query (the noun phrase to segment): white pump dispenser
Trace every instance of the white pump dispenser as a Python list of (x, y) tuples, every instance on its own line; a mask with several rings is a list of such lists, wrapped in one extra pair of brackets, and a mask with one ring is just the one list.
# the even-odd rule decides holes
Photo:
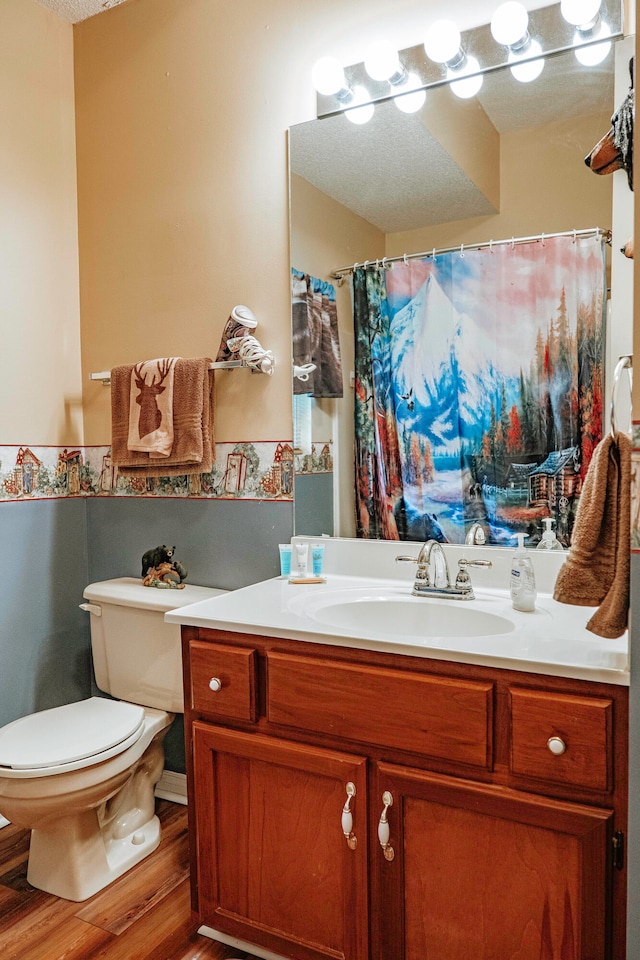
[(524, 546), (525, 534), (517, 533), (518, 547), (513, 556), (510, 580), (510, 592), (513, 608), (522, 612), (534, 612), (537, 594), (535, 576), (532, 562)]
[(551, 517), (545, 517), (543, 520), (544, 528), (542, 538), (538, 544), (536, 549), (555, 550), (564, 550), (550, 526), (556, 521)]

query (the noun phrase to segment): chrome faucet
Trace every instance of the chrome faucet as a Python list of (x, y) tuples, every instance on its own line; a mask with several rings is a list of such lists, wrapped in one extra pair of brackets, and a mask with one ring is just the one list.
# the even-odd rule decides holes
[(440, 542), (430, 539), (423, 544), (417, 557), (407, 556), (396, 556), (396, 562), (413, 562), (418, 564), (412, 595), (423, 597), (458, 599), (471, 599), (475, 598), (467, 567), (492, 567), (491, 560), (468, 560), (461, 558), (458, 562), (458, 571), (455, 584), (451, 585), (448, 565), (445, 553)]
[(484, 545), (486, 542), (486, 535), (482, 525), (478, 522), (474, 522), (471, 526), (465, 538), (465, 543), (468, 545)]

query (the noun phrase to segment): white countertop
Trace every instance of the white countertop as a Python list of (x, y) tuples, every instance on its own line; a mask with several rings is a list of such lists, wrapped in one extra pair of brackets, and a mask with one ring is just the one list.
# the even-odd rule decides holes
[[(628, 685), (628, 635), (612, 641), (601, 638), (584, 629), (595, 608), (559, 604), (549, 594), (539, 593), (534, 613), (520, 613), (513, 610), (507, 590), (483, 588), (474, 581), (476, 600), (438, 600), (411, 597), (411, 581), (329, 574), (323, 584), (295, 585), (281, 578), (272, 579), (170, 611), (164, 616), (167, 622), (380, 652), (496, 667), (540, 674)], [(446, 617), (446, 609), (453, 606), (505, 618), (513, 623), (508, 632), (484, 636), (453, 637), (429, 635), (420, 637), (417, 626), (405, 634), (392, 632), (390, 627), (348, 628), (332, 626), (325, 612), (335, 603), (363, 601), (367, 603), (393, 601), (395, 610), (407, 609), (415, 623), (420, 621), (422, 610), (431, 615), (424, 605), (438, 604), (438, 616)]]

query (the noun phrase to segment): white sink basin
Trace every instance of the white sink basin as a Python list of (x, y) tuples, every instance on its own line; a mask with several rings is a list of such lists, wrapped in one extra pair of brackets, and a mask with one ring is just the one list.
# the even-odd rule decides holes
[(370, 592), (353, 591), (350, 596), (333, 595), (308, 601), (305, 607), (305, 614), (318, 623), (345, 631), (368, 634), (424, 638), (453, 637), (465, 638), (494, 636), (512, 632), (515, 628), (514, 623), (505, 617), (466, 606), (469, 601), (453, 600), (442, 601), (435, 599), (393, 595), (372, 596)]

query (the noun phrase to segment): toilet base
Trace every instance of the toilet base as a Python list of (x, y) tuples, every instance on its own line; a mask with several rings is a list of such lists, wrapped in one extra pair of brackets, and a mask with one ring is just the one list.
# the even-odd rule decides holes
[(86, 900), (125, 873), (157, 848), (160, 842), (160, 823), (157, 815), (124, 837), (106, 840), (96, 826), (97, 814), (95, 810), (90, 810), (71, 818), (64, 818), (55, 826), (45, 831), (32, 829), (28, 866), (27, 880), (32, 886), (62, 898), (78, 902)]
[[(84, 901), (111, 883), (155, 850), (160, 842), (160, 822), (155, 813), (154, 788), (162, 774), (164, 763), (163, 739), (173, 717), (165, 712), (148, 710), (144, 737), (127, 751), (95, 768), (93, 783), (78, 782), (76, 791), (60, 779), (58, 794), (52, 779), (50, 803), (41, 797), (32, 819), (25, 816), (25, 825), (32, 826), (27, 879), (32, 886), (71, 901)], [(143, 750), (142, 755), (132, 759), (131, 750)], [(26, 815), (27, 803), (21, 809)]]

